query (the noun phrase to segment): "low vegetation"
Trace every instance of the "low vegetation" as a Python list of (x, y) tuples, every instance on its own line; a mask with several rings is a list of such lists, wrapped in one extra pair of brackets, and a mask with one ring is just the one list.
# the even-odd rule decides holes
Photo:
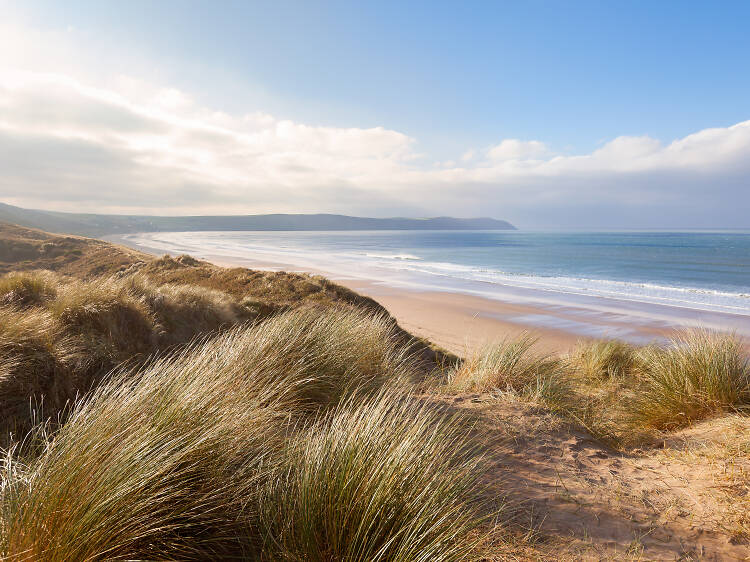
[(56, 297), (56, 284), (52, 279), (50, 274), (38, 272), (32, 274), (10, 273), (0, 279), (0, 305), (22, 308), (37, 305), (41, 305)]
[[(697, 516), (686, 507), (694, 494), (674, 493), (672, 479), (685, 477), (710, 497), (711, 525), (737, 544), (750, 539), (747, 505), (750, 465), (747, 437), (750, 403), (750, 363), (739, 338), (702, 331), (685, 332), (666, 345), (637, 347), (618, 341), (583, 341), (565, 357), (541, 353), (535, 337), (524, 332), (460, 360), (406, 334), (379, 304), (320, 277), (215, 266), (186, 256), (153, 259), (121, 248), (107, 254), (105, 242), (16, 230), (11, 244), (0, 245), (0, 261), (16, 259), (19, 270), (0, 277), (0, 558), (10, 560), (239, 559), (265, 561), (439, 561), (517, 559), (566, 559), (561, 537), (533, 542), (547, 517), (553, 526), (594, 513), (598, 530), (615, 521), (619, 537), (623, 519), (613, 519), (611, 505), (627, 505), (632, 522), (669, 513), (694, 525)], [(658, 490), (649, 481), (664, 464), (677, 471), (677, 477), (661, 474)], [(527, 502), (547, 510), (536, 523)], [(641, 557), (640, 538), (625, 550)], [(681, 536), (675, 543), (681, 557), (701, 550), (686, 552)], [(638, 536), (647, 541), (656, 526)]]
[(460, 363), (448, 373), (446, 389), (450, 392), (512, 392), (564, 415), (583, 426), (596, 437), (618, 447), (631, 446), (657, 438), (660, 430), (673, 430), (722, 413), (746, 411), (750, 406), (750, 363), (739, 339), (730, 335), (697, 330), (681, 333), (666, 345), (638, 348), (621, 341), (583, 341), (565, 357), (552, 357), (535, 351), (536, 338), (526, 333), (490, 346)]
[(635, 349), (631, 344), (617, 340), (597, 340), (593, 341), (581, 341), (568, 358), (569, 363), (581, 378), (594, 382), (601, 382), (611, 379), (621, 379), (633, 375), (637, 364)]
[[(285, 273), (259, 279), (249, 270), (224, 270), (186, 257), (157, 259), (147, 267), (133, 267), (116, 275), (83, 280), (42, 270), (0, 276), (0, 434), (22, 436), (41, 418), (60, 422), (73, 400), (94, 388), (109, 371), (126, 361), (134, 368), (153, 355), (188, 343), (196, 338), (243, 324), (275, 319), (263, 328), (254, 345), (264, 346), (257, 353), (270, 353), (304, 337), (307, 355), (292, 360), (308, 361), (333, 377), (335, 372), (345, 380), (349, 370), (368, 366), (373, 383), (387, 375), (390, 380), (420, 378), (437, 353), (401, 330), (382, 308), (327, 281), (311, 280), (307, 292), (298, 294), (296, 299), (282, 299), (285, 290), (296, 292), (303, 276), (293, 276), (292, 288), (282, 289)], [(261, 281), (272, 296), (263, 302), (242, 292), (241, 286), (257, 287)], [(400, 356), (378, 357), (381, 340), (398, 347)], [(306, 310), (293, 321), (286, 321), (285, 311)], [(353, 312), (351, 316), (324, 314), (320, 311), (334, 309)], [(375, 317), (367, 330), (362, 330), (361, 314)], [(202, 283), (179, 283), (183, 278), (200, 278)], [(327, 395), (331, 387), (320, 390)], [(229, 287), (230, 293), (217, 287)]]
[(743, 352), (741, 343), (736, 337), (702, 331), (685, 332), (675, 337), (666, 349), (653, 347), (645, 348), (640, 354), (640, 385), (634, 403), (636, 420), (648, 426), (669, 429), (685, 426), (702, 419), (729, 411), (747, 409), (750, 405), (750, 362)]
[(488, 346), (459, 363), (448, 375), (448, 389), (455, 392), (483, 392), (495, 390), (516, 392), (524, 396), (540, 398), (552, 403), (562, 397), (567, 380), (566, 364), (559, 358), (537, 352), (534, 347), (538, 339), (526, 332), (515, 338), (507, 339), (497, 344)]
[(42, 269), (54, 271), (60, 274), (89, 278), (110, 275), (134, 263), (150, 261), (152, 258), (146, 254), (99, 240), (69, 235), (60, 235), (22, 227), (0, 221), (0, 274), (11, 272), (38, 270)]
[(6, 460), (1, 499), (0, 543), (5, 560), (192, 559), (240, 558), (254, 560), (465, 560), (479, 552), (475, 531), (482, 521), (476, 507), (479, 448), (466, 438), (465, 423), (392, 387), (386, 376), (409, 372), (409, 361), (390, 337), (392, 330), (379, 318), (352, 311), (331, 311), (320, 321), (309, 311), (290, 312), (251, 328), (239, 328), (156, 362), (136, 373), (125, 370), (98, 387), (88, 399), (79, 402), (67, 422), (31, 454), (21, 447)]
[(473, 533), (482, 522), (476, 503), (482, 492), (479, 482), (480, 451), (467, 435), (468, 426), (455, 416), (447, 416), (428, 403), (385, 391), (370, 402), (357, 397), (341, 403), (332, 413), (294, 437), (288, 447), (281, 472), (275, 475), (263, 503), (263, 526), (269, 558), (276, 560), (345, 560), (432, 561), (467, 560), (479, 554), (477, 535)]
[(84, 281), (48, 273), (11, 274), (0, 281), (0, 317), (0, 429), (22, 435), (32, 426), (34, 416), (42, 415), (57, 420), (69, 403), (95, 386), (107, 372), (124, 361), (139, 363), (155, 352), (252, 318), (252, 312), (225, 294), (195, 287), (172, 285), (156, 286), (140, 279), (114, 277)]
[[(579, 394), (587, 397), (596, 410), (595, 417), (609, 422), (611, 435), (618, 430), (623, 438), (641, 437), (652, 430), (673, 430), (726, 412), (741, 411), (750, 406), (750, 364), (739, 339), (735, 336), (698, 330), (680, 333), (665, 345), (636, 348), (620, 342), (583, 343), (570, 357), (572, 368), (577, 374)], [(590, 420), (594, 417), (590, 414), (585, 417)]]

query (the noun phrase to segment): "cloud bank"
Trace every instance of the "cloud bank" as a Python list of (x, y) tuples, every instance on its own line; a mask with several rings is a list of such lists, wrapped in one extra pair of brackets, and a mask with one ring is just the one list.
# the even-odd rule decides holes
[(433, 161), (419, 151), (417, 140), (395, 130), (315, 126), (285, 120), (260, 112), (232, 116), (195, 103), (187, 93), (122, 77), (102, 88), (67, 74), (7, 69), (0, 74), (0, 201), (30, 207), (72, 211), (165, 214), (228, 214), (278, 212), (335, 212), (365, 215), (426, 215), (493, 216), (514, 221), (522, 226), (607, 227), (750, 227), (750, 120), (729, 127), (706, 129), (665, 144), (647, 136), (615, 138), (589, 154), (558, 154), (540, 140), (503, 139), (488, 147), (470, 147), (450, 163)]

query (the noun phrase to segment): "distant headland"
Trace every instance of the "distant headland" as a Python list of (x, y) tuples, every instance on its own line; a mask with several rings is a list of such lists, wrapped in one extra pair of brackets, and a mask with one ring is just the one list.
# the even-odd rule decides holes
[(26, 209), (0, 203), (0, 220), (53, 232), (61, 232), (86, 236), (98, 236), (123, 233), (171, 231), (177, 232), (200, 231), (270, 231), (385, 230), (517, 230), (507, 221), (484, 217), (478, 218), (433, 217), (429, 218), (372, 218), (330, 214), (276, 214), (209, 216), (152, 216), (70, 213)]

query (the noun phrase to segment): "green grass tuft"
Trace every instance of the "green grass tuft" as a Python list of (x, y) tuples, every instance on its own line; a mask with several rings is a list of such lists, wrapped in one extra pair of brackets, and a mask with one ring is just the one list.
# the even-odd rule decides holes
[(520, 336), (491, 345), (469, 357), (457, 366), (448, 376), (448, 388), (453, 391), (464, 391), (481, 392), (493, 390), (512, 391), (531, 398), (548, 401), (552, 404), (560, 401), (566, 393), (566, 383), (567, 369), (564, 361), (559, 358), (539, 353), (533, 348), (539, 339), (529, 334), (524, 332)]
[(613, 378), (622, 378), (632, 375), (637, 364), (636, 349), (628, 343), (616, 340), (580, 341), (568, 358), (571, 368), (580, 376), (591, 381), (603, 381)]
[(651, 347), (642, 349), (640, 383), (633, 403), (634, 419), (645, 426), (667, 429), (681, 427), (722, 412), (747, 408), (750, 404), (750, 362), (743, 352), (742, 343), (734, 336), (703, 331), (690, 331), (675, 337), (668, 348)]
[(470, 429), (459, 418), (449, 416), (427, 404), (386, 391), (369, 402), (356, 397), (343, 403), (322, 420), (294, 437), (287, 450), (283, 468), (269, 484), (263, 503), (262, 528), (269, 559), (290, 561), (305, 560), (321, 562), (331, 560), (368, 561), (457, 561), (478, 558), (477, 528), (483, 521), (474, 503), (480, 494), (478, 463), (481, 459), (479, 447), (466, 436)]

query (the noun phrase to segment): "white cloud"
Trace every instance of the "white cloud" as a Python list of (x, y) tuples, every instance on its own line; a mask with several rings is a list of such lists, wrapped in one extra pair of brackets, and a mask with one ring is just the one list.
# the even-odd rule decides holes
[[(235, 116), (198, 104), (189, 93), (126, 76), (77, 73), (73, 67), (62, 65), (53, 73), (35, 50), (21, 62), (0, 56), (0, 201), (26, 206), (81, 211), (164, 213), (340, 212), (377, 215), (398, 213), (488, 215), (539, 224), (600, 225), (618, 226), (633, 220), (652, 226), (683, 224), (748, 225), (750, 161), (750, 120), (725, 128), (706, 129), (666, 144), (646, 136), (615, 138), (589, 154), (555, 154), (543, 141), (506, 139), (482, 151), (470, 149), (452, 159), (430, 161), (416, 151), (417, 141), (404, 133), (379, 127), (369, 128), (315, 126), (282, 119), (257, 110)], [(17, 34), (0, 40), (0, 50), (24, 38)]]
[[(258, 113), (234, 117), (194, 105), (182, 92), (155, 89), (152, 98), (134, 102), (117, 92), (89, 87), (65, 76), (24, 72), (5, 73), (0, 81), (0, 134), (8, 145), (24, 146), (24, 158), (4, 161), (0, 187), (5, 198), (29, 198), (29, 191), (23, 187), (30, 170), (22, 161), (36, 161), (34, 176), (58, 177), (48, 188), (62, 195), (56, 200), (52, 192), (43, 197), (47, 204), (66, 204), (65, 194), (92, 185), (91, 207), (96, 209), (103, 178), (107, 178), (108, 195), (124, 190), (144, 191), (143, 209), (154, 208), (146, 193), (165, 185), (200, 185), (207, 196), (205, 205), (221, 205), (221, 200), (245, 201), (244, 210), (253, 210), (256, 199), (268, 200), (267, 194), (287, 194), (291, 199), (279, 202), (288, 209), (295, 200), (315, 199), (315, 194), (303, 193), (323, 186), (364, 183), (371, 177), (385, 178), (413, 158), (412, 139), (403, 134), (378, 127), (372, 129), (315, 127)], [(159, 200), (166, 205), (186, 209), (176, 192), (176, 200)], [(126, 181), (125, 176), (140, 178), (142, 186)], [(192, 200), (190, 210), (200, 211)]]
[(549, 154), (549, 150), (544, 143), (537, 141), (523, 141), (516, 139), (505, 139), (497, 145), (492, 147), (487, 151), (490, 159), (494, 161), (521, 160), (537, 159)]

